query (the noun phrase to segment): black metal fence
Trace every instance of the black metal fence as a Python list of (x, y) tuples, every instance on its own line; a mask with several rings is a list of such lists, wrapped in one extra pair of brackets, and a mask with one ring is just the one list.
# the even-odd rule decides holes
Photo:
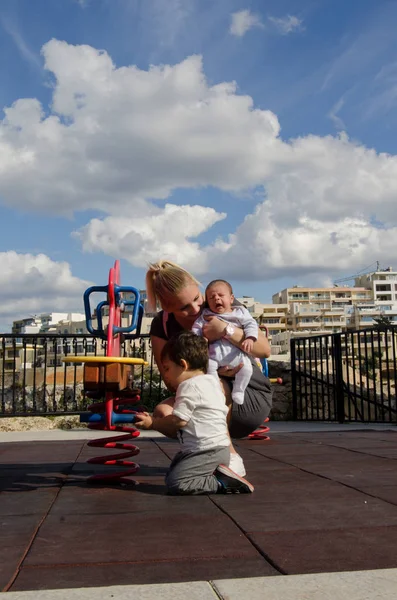
[(377, 329), (368, 329), (291, 339), (291, 357), (294, 418), (298, 420), (349, 421), (397, 423), (396, 391), (397, 379), (397, 329), (391, 326)]
[[(92, 399), (86, 398), (83, 388), (83, 363), (68, 364), (61, 360), (66, 356), (106, 356), (106, 342), (88, 334), (66, 335), (36, 334), (0, 334), (0, 417), (77, 414), (86, 410)], [(141, 357), (149, 362), (149, 366), (135, 366), (133, 387), (140, 390), (141, 403), (150, 410), (168, 394), (161, 382), (161, 378), (153, 360), (149, 335), (143, 335), (134, 339), (123, 342), (121, 355), (128, 357)]]

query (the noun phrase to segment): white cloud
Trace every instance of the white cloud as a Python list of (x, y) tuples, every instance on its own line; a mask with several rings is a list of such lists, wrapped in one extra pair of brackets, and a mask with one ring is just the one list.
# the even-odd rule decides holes
[(291, 15), (286, 16), (281, 18), (272, 17), (268, 17), (268, 19), (272, 24), (281, 34), (286, 35), (294, 31), (302, 29), (302, 20), (295, 16)]
[(258, 207), (255, 215), (249, 215), (233, 236), (231, 245), (225, 250), (222, 262), (222, 272), (230, 278), (262, 280), (264, 276), (275, 278), (281, 275), (293, 277), (300, 274), (304, 275), (308, 273), (325, 274), (339, 270), (344, 273), (357, 272), (363, 265), (372, 262), (374, 257), (380, 257), (384, 264), (395, 254), (395, 240), (397, 233), (397, 226), (386, 229), (379, 229), (371, 225), (368, 220), (348, 217), (329, 222), (323, 222), (315, 218), (301, 217), (298, 223), (284, 227), (276, 225), (270, 207), (265, 203)]
[(0, 325), (28, 315), (49, 311), (59, 311), (70, 312), (74, 310), (82, 313), (83, 301), (83, 292), (91, 283), (72, 276), (69, 264), (65, 262), (55, 262), (45, 255), (19, 254), (13, 251), (0, 253), (0, 262), (2, 266), (0, 273)]
[[(66, 214), (79, 210), (101, 210), (104, 216), (90, 222), (77, 233), (85, 250), (123, 257), (140, 268), (148, 261), (165, 255), (184, 263), (195, 272), (220, 270), (236, 278), (262, 279), (295, 273), (348, 270), (379, 260), (391, 265), (394, 254), (392, 243), (396, 233), (397, 157), (376, 152), (349, 140), (346, 135), (324, 137), (312, 135), (288, 141), (281, 139), (279, 121), (273, 112), (255, 108), (252, 98), (238, 94), (236, 84), (225, 82), (210, 87), (205, 77), (200, 56), (192, 56), (174, 66), (152, 67), (147, 71), (132, 67), (116, 68), (108, 55), (89, 46), (74, 46), (53, 39), (43, 49), (45, 64), (55, 77), (52, 111), (47, 117), (36, 99), (21, 99), (5, 110), (5, 118), (0, 124), (0, 196), (6, 204), (27, 210)], [(230, 208), (238, 195), (254, 189), (263, 193), (263, 202), (226, 238), (216, 240), (207, 233), (205, 246), (200, 236), (225, 216), (209, 207), (177, 206), (170, 203), (169, 196), (176, 188), (197, 188), (211, 186), (234, 193)]]
[(278, 119), (270, 111), (254, 110), (252, 99), (247, 96), (237, 95), (235, 83), (223, 83), (209, 87), (203, 74), (201, 57), (193, 56), (174, 66), (152, 67), (147, 72), (134, 67), (116, 69), (108, 55), (88, 46), (73, 46), (53, 40), (43, 48), (46, 67), (54, 74), (56, 81), (53, 97), (53, 113), (44, 118), (39, 102), (34, 99), (21, 99), (5, 110), (6, 116), (0, 126), (0, 193), (10, 205), (61, 214), (76, 210), (95, 209), (111, 212), (123, 206), (132, 206), (137, 198), (166, 199), (174, 188), (212, 185), (227, 190), (240, 190), (251, 186), (266, 173), (267, 163), (259, 163), (255, 156), (280, 143), (276, 138), (279, 131)]
[(92, 252), (101, 251), (112, 256), (117, 256), (125, 259), (135, 266), (146, 268), (148, 262), (156, 262), (160, 256), (171, 259), (199, 273), (206, 272), (208, 267), (207, 260), (207, 254), (200, 247), (199, 243), (190, 241), (206, 231), (217, 222), (226, 217), (225, 213), (217, 213), (214, 209), (200, 206), (181, 206), (166, 204), (163, 210), (158, 210), (153, 214), (140, 214), (130, 218), (122, 217), (108, 217), (103, 220), (94, 219), (86, 226), (74, 234), (81, 239), (84, 251)]
[(259, 16), (250, 12), (250, 10), (246, 9), (235, 12), (231, 14), (231, 18), (230, 33), (235, 36), (240, 37), (244, 36), (249, 30), (255, 27), (263, 27), (262, 23)]

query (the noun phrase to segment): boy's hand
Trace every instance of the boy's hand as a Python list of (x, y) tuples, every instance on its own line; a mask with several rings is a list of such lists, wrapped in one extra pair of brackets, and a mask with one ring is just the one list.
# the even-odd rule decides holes
[(135, 419), (134, 425), (139, 429), (148, 430), (152, 429), (153, 425), (153, 418), (147, 412), (143, 412), (141, 413), (137, 413)]
[(243, 351), (247, 353), (251, 353), (253, 349), (254, 341), (252, 338), (248, 337), (242, 342), (241, 346)]

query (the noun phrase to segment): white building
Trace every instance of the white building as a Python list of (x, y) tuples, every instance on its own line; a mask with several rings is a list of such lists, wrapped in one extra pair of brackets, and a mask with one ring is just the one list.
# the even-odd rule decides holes
[(260, 327), (267, 330), (269, 339), (272, 340), (273, 336), (286, 330), (286, 317), (288, 309), (288, 304), (277, 304), (262, 303), (257, 301), (252, 297), (244, 296), (236, 299), (242, 303), (257, 321)]
[(397, 303), (397, 272), (393, 271), (392, 267), (388, 267), (387, 269), (368, 273), (355, 278), (355, 285), (358, 287), (362, 287), (371, 291), (372, 300), (380, 305), (384, 304)]
[(397, 302), (392, 302), (388, 303), (381, 301), (363, 304), (354, 306), (350, 315), (347, 321), (347, 327), (354, 329), (361, 329), (371, 327), (377, 324), (376, 320), (385, 317), (393, 324), (397, 325)]
[(53, 312), (49, 313), (43, 313), (39, 315), (33, 315), (24, 319), (14, 321), (12, 327), (12, 333), (19, 334), (30, 334), (45, 333), (49, 331), (50, 329), (64, 321), (69, 321), (69, 322), (85, 320), (85, 315), (82, 313), (64, 313)]

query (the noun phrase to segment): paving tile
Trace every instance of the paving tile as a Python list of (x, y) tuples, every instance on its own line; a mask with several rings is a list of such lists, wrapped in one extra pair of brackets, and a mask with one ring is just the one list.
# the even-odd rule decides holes
[(142, 477), (143, 483), (133, 488), (116, 485), (115, 486), (65, 485), (62, 489), (51, 511), (51, 515), (77, 515), (114, 514), (123, 515), (130, 513), (130, 519), (134, 515), (146, 513), (174, 515), (205, 514), (214, 514), (214, 506), (207, 496), (188, 497), (184, 496), (175, 497), (165, 495), (165, 487), (162, 476), (157, 483), (150, 484), (147, 477)]
[(342, 448), (333, 447), (322, 443), (308, 443), (304, 444), (300, 443), (291, 444), (286, 445), (280, 444), (270, 446), (266, 445), (257, 448), (253, 447), (251, 450), (260, 452), (263, 456), (271, 458), (293, 457), (302, 456), (312, 457), (323, 456), (343, 460), (348, 451)]
[(26, 491), (32, 491), (39, 488), (58, 487), (66, 480), (68, 472), (71, 470), (71, 465), (66, 463), (58, 464), (55, 463), (47, 465), (18, 465), (18, 468), (9, 467), (0, 471), (0, 492), (7, 491), (11, 492)]
[(368, 469), (353, 467), (344, 471), (343, 468), (335, 466), (331, 467), (324, 466), (311, 469), (311, 472), (316, 473), (322, 476), (345, 484), (360, 490), (364, 486), (371, 486), (376, 482), (377, 485), (384, 486), (396, 484), (397, 470), (395, 466), (386, 464), (378, 468), (368, 465)]
[(40, 523), (41, 519), (41, 515), (0, 515), (0, 547), (5, 548), (11, 548), (15, 546), (27, 546)]
[(331, 530), (305, 531), (256, 533), (251, 536), (253, 540), (279, 568), (288, 574), (310, 573), (397, 568), (397, 527), (393, 526), (366, 528), (350, 528), (345, 526), (339, 529)]
[(360, 449), (360, 452), (367, 455), (375, 456), (385, 458), (393, 459), (397, 460), (397, 446), (393, 447), (386, 447), (378, 448), (380, 447), (365, 449)]
[(18, 464), (22, 463), (37, 464), (43, 464), (65, 462), (74, 462), (85, 442), (78, 442), (58, 442), (4, 443), (0, 444), (0, 464)]
[(16, 572), (21, 561), (24, 555), (25, 550), (25, 546), (21, 546), (13, 545), (15, 546), (0, 547), (0, 592), (6, 587), (13, 577)]
[(391, 448), (395, 448), (397, 445), (397, 436), (395, 440), (369, 439), (344, 439), (343, 437), (339, 440), (331, 442), (326, 443), (331, 447), (345, 448), (358, 451), (358, 452), (363, 451), (374, 449)]
[(286, 484), (290, 485), (294, 483), (298, 486), (303, 486), (307, 483), (317, 481), (320, 479), (316, 474), (306, 472), (292, 466), (284, 465), (279, 469), (268, 469), (261, 468), (261, 465), (256, 462), (251, 462), (245, 461), (244, 460), (247, 472), (247, 478), (252, 481), (254, 485), (262, 484), (266, 485), (272, 483), (282, 485)]
[(150, 512), (137, 515), (49, 515), (36, 537), (30, 553), (26, 560), (26, 565), (75, 564), (85, 563), (148, 560), (180, 560), (188, 557), (192, 560), (214, 557), (231, 557), (252, 558), (257, 556), (257, 551), (226, 515), (220, 512), (214, 504), (211, 509), (202, 514), (179, 515), (174, 519), (168, 518), (165, 511), (155, 515)]
[(179, 582), (206, 581), (218, 578), (232, 578), (278, 575), (277, 571), (263, 558), (258, 555), (256, 558), (219, 558), (171, 561), (165, 560), (157, 562), (153, 561), (117, 564), (113, 563), (100, 565), (86, 564), (80, 567), (74, 566), (64, 567), (54, 566), (50, 568), (38, 567), (23, 567), (11, 591), (56, 589), (55, 588), (91, 587), (115, 584), (120, 585), (168, 583)]
[(384, 486), (377, 485), (365, 486), (359, 487), (362, 492), (386, 501), (393, 504), (397, 505), (397, 483), (396, 485)]
[(34, 490), (27, 490), (15, 492), (10, 492), (2, 491), (0, 494), (0, 515), (4, 516), (31, 515), (40, 515), (45, 514), (50, 507), (58, 492), (58, 487), (50, 487), (48, 488), (42, 488)]
[(262, 503), (260, 496), (256, 492), (244, 502), (236, 501), (231, 498), (218, 496), (215, 500), (238, 524), (245, 532), (262, 531), (287, 531), (333, 529), (338, 529), (345, 526), (351, 527), (374, 526), (397, 526), (397, 507), (380, 500), (352, 490), (353, 494), (341, 489), (338, 494), (326, 492), (310, 497), (298, 497), (291, 488), (291, 494), (271, 500), (270, 495), (264, 493)]
[(257, 440), (243, 439), (233, 440), (233, 442), (236, 446), (243, 447), (254, 447), (260, 445), (267, 445), (269, 446), (281, 444), (286, 445), (300, 443), (306, 443), (306, 441), (294, 433), (279, 434), (273, 434), (270, 428), (270, 432), (268, 434), (271, 438), (268, 440)]

